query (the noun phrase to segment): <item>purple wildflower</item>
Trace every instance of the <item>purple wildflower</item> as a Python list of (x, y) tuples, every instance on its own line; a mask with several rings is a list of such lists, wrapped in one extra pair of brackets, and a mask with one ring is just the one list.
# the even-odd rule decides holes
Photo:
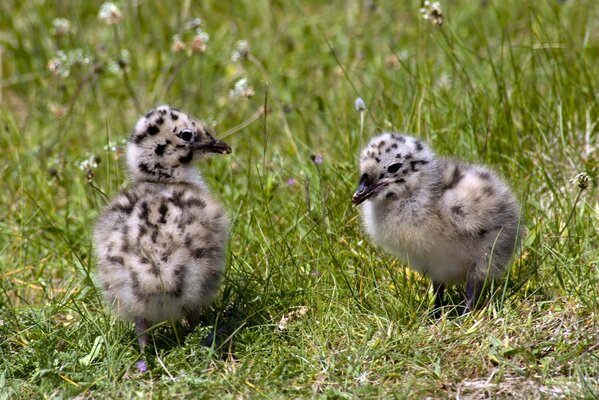
[(139, 373), (145, 373), (148, 369), (147, 365), (145, 361), (141, 360), (136, 363), (136, 366)]

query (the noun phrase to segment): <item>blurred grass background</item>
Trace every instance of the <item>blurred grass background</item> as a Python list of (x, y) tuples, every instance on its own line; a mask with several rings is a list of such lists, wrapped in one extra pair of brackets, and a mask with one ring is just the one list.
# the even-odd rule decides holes
[[(595, 1), (441, 1), (443, 24), (438, 27), (422, 16), (418, 1), (293, 2), (277, 1), (194, 2), (120, 1), (110, 6), (97, 1), (4, 0), (0, 4), (0, 353), (0, 394), (1, 398), (214, 397), (234, 398), (499, 397), (599, 397), (597, 185), (597, 77), (599, 73), (599, 4)], [(139, 357), (132, 325), (116, 320), (105, 307), (93, 282), (91, 227), (104, 202), (127, 184), (122, 154), (123, 142), (140, 114), (164, 102), (210, 122), (235, 151), (230, 157), (214, 157), (199, 166), (217, 197), (225, 203), (234, 221), (226, 279), (216, 304), (206, 313), (215, 323), (183, 337), (181, 325), (157, 327), (149, 371), (141, 375), (134, 366)], [(506, 281), (498, 283), (490, 305), (461, 321), (449, 313), (435, 325), (428, 320), (431, 301), (428, 282), (370, 244), (361, 229), (358, 212), (349, 202), (358, 178), (356, 153), (372, 134), (392, 130), (410, 132), (427, 140), (438, 153), (488, 165), (505, 177), (522, 201), (529, 233)], [(214, 349), (201, 346), (203, 338), (219, 325), (233, 330), (232, 339)], [(366, 102), (363, 127), (353, 103), (358, 96)], [(463, 287), (449, 293), (459, 303)], [(590, 178), (587, 188), (581, 186), (580, 173)], [(289, 315), (289, 322), (279, 329), (281, 317)]]

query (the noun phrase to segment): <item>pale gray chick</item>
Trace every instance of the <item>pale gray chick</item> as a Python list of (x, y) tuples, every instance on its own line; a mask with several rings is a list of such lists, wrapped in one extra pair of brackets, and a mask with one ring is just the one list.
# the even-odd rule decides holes
[(186, 318), (193, 328), (199, 323), (201, 308), (211, 303), (218, 289), (225, 266), (225, 252), (228, 239), (230, 222), (224, 209), (212, 196), (193, 163), (209, 153), (229, 154), (231, 150), (227, 144), (215, 138), (210, 127), (167, 105), (163, 105), (152, 110), (138, 121), (129, 139), (127, 147), (127, 164), (132, 183), (130, 187), (116, 196), (97, 219), (94, 232), (95, 245), (98, 261), (97, 276), (107, 300), (120, 316), (134, 321), (141, 350), (148, 341), (146, 332), (150, 325), (163, 321), (172, 321)]
[(375, 243), (403, 260), (413, 269), (432, 279), (435, 296), (435, 316), (440, 315), (446, 285), (466, 282), (466, 313), (473, 307), (486, 279), (500, 277), (505, 271), (516, 248), (520, 244), (524, 231), (521, 222), (519, 205), (511, 190), (491, 171), (484, 167), (435, 156), (426, 144), (411, 136), (389, 133), (385, 133), (372, 139), (361, 153), (359, 163), (361, 176), (359, 186), (352, 199), (354, 206), (363, 203), (362, 214), (365, 229)]

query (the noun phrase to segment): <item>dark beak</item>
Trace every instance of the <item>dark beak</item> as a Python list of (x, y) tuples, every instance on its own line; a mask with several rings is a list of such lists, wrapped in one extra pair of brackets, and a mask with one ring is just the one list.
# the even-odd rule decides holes
[(361, 182), (358, 187), (352, 198), (352, 204), (355, 206), (359, 205), (372, 196), (376, 194), (389, 184), (389, 182), (383, 181), (379, 181), (379, 182), (369, 185), (365, 182)]
[(208, 143), (200, 143), (194, 144), (194, 148), (206, 152), (224, 154), (231, 154), (232, 150), (229, 145), (222, 141), (215, 138), (212, 142)]

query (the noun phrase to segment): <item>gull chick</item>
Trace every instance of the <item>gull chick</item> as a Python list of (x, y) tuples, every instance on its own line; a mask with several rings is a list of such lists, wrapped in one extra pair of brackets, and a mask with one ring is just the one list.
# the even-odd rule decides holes
[(230, 223), (224, 209), (212, 196), (194, 165), (195, 161), (210, 153), (229, 154), (232, 150), (225, 142), (215, 139), (210, 127), (167, 105), (163, 105), (152, 110), (138, 121), (127, 143), (127, 166), (132, 182), (129, 188), (117, 195), (98, 217), (94, 232), (95, 245), (98, 263), (97, 276), (107, 300), (121, 316), (135, 322), (136, 332), (142, 352), (147, 340), (147, 330), (150, 325), (163, 321), (172, 321), (185, 318), (193, 328), (199, 323), (201, 308), (210, 304), (218, 289), (225, 265), (225, 253)]
[(493, 172), (486, 168), (436, 156), (425, 143), (411, 136), (392, 133), (385, 133), (372, 139), (362, 151), (359, 158), (360, 174), (359, 186), (352, 199), (354, 205), (362, 204), (362, 214), (365, 230), (375, 243), (405, 261), (411, 268), (432, 279), (435, 296), (435, 317), (441, 312), (446, 285), (466, 282), (466, 298), (465, 313), (472, 309), (486, 279), (501, 277), (523, 235), (523, 229), (520, 225), (520, 211), (518, 203), (512, 192)]

